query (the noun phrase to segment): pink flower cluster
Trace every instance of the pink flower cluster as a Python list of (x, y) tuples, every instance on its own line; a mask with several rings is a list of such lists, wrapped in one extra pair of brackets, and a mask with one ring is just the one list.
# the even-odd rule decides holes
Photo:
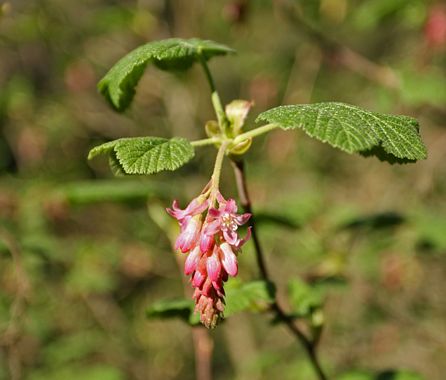
[[(191, 276), (192, 285), (195, 289), (193, 297), (196, 305), (195, 311), (200, 313), (200, 320), (207, 328), (213, 328), (223, 316), (225, 295), (223, 283), (227, 281), (228, 276), (236, 276), (238, 272), (237, 255), (241, 247), (250, 238), (250, 227), (246, 237), (241, 239), (237, 232), (238, 227), (246, 223), (250, 217), (249, 213), (237, 214), (237, 205), (233, 199), (225, 200), (219, 191), (215, 191), (215, 196), (201, 195), (191, 201), (184, 210), (180, 209), (176, 200), (174, 201), (171, 209), (166, 209), (169, 214), (179, 221), (180, 233), (175, 244), (176, 249), (188, 254), (185, 264), (184, 273)], [(203, 215), (207, 209), (207, 215)]]

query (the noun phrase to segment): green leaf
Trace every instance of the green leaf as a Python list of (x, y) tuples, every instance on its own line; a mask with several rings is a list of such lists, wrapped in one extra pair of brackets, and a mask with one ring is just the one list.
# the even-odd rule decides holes
[(92, 149), (87, 157), (91, 159), (100, 154), (110, 154), (112, 164), (115, 174), (120, 169), (127, 174), (151, 174), (166, 170), (172, 171), (177, 169), (182, 166), (194, 157), (194, 150), (189, 141), (183, 138), (176, 138), (168, 139), (157, 137), (138, 137), (134, 138), (124, 138), (105, 143)]
[(301, 128), (310, 136), (327, 143), (348, 153), (360, 152), (367, 155), (374, 154), (389, 162), (410, 162), (427, 158), (427, 152), (419, 134), (419, 123), (414, 119), (406, 116), (388, 115), (364, 110), (358, 107), (342, 103), (332, 102), (311, 104), (280, 106), (261, 113), (256, 119), (278, 124), (283, 130)]
[(294, 313), (300, 316), (305, 317), (310, 315), (314, 310), (322, 307), (323, 301), (323, 293), (321, 289), (316, 287), (312, 287), (303, 281), (299, 279), (291, 279), (288, 286), (289, 297), (289, 301)]
[(146, 313), (147, 318), (152, 319), (162, 319), (179, 318), (188, 324), (195, 325), (199, 323), (199, 318), (198, 314), (194, 314), (194, 304), (193, 300), (189, 299), (176, 299), (172, 300), (163, 300), (156, 302), (147, 308)]
[(258, 312), (267, 310), (274, 301), (275, 297), (275, 288), (273, 284), (265, 281), (255, 281), (246, 283), (242, 283), (236, 280), (231, 280), (226, 287), (226, 305), (224, 313), (225, 317), (244, 311)]
[(223, 55), (236, 52), (228, 47), (212, 41), (196, 39), (183, 39), (174, 38), (164, 40), (151, 42), (135, 49), (125, 56), (115, 64), (98, 84), (98, 88), (115, 110), (122, 112), (130, 105), (135, 93), (135, 88), (149, 62), (154, 63), (157, 67), (167, 70), (183, 70), (189, 68), (195, 62), (201, 59), (208, 60), (214, 56)]
[(108, 142), (95, 147), (91, 149), (88, 155), (88, 159), (90, 160), (95, 157), (99, 155), (111, 153), (114, 149), (115, 145), (121, 140), (114, 140), (109, 142)]

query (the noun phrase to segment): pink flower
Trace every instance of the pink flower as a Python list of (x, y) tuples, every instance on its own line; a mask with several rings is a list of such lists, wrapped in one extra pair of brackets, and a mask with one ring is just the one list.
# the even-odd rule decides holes
[(180, 249), (183, 253), (187, 252), (196, 245), (199, 238), (202, 225), (200, 214), (204, 212), (208, 207), (208, 201), (201, 196), (199, 196), (191, 201), (184, 211), (178, 207), (178, 201), (174, 201), (171, 209), (166, 209), (167, 212), (176, 219), (177, 219), (180, 225), (181, 232), (176, 241), (175, 245), (175, 249)]
[(219, 192), (217, 194), (217, 198), (219, 205), (218, 209), (211, 207), (208, 212), (208, 219), (206, 224), (202, 233), (202, 240), (204, 235), (207, 236), (213, 236), (221, 232), (224, 241), (231, 245), (238, 247), (242, 245), (246, 240), (244, 241), (240, 239), (236, 231), (240, 225), (246, 224), (252, 214), (247, 213), (243, 214), (236, 214), (237, 208), (235, 201), (233, 199), (225, 200)]
[(199, 217), (195, 216), (193, 217), (187, 217), (181, 226), (181, 232), (176, 241), (175, 246), (176, 249), (180, 249), (183, 253), (187, 252), (197, 244), (200, 235), (201, 227), (201, 221)]
[[(241, 239), (237, 233), (238, 227), (246, 223), (250, 217), (249, 213), (237, 214), (237, 206), (233, 199), (225, 200), (219, 192), (215, 190), (212, 192), (207, 192), (192, 200), (184, 210), (180, 209), (177, 200), (173, 202), (172, 208), (166, 211), (178, 221), (180, 226), (180, 233), (175, 243), (175, 248), (188, 255), (185, 262), (184, 273), (191, 276), (191, 283), (195, 289), (193, 297), (196, 304), (195, 310), (200, 313), (200, 320), (207, 328), (213, 328), (223, 316), (224, 306), (224, 284), (230, 276), (236, 276), (238, 272), (238, 266), (237, 255), (241, 247), (250, 237), (250, 227), (245, 238)], [(206, 210), (209, 210), (204, 218), (203, 214)], [(213, 207), (216, 200), (218, 207)]]
[(174, 199), (171, 209), (167, 208), (166, 211), (172, 216), (180, 222), (180, 224), (188, 217), (194, 216), (203, 213), (208, 207), (208, 201), (202, 198), (202, 194), (198, 197), (193, 199), (186, 208), (187, 209), (181, 210), (178, 206), (178, 201)]

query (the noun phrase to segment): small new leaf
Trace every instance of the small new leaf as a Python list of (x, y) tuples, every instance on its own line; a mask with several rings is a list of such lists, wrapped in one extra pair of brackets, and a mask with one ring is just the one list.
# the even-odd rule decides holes
[(277, 124), (284, 130), (299, 128), (303, 129), (308, 135), (327, 143), (348, 153), (358, 152), (365, 155), (378, 154), (379, 158), (391, 163), (398, 162), (413, 162), (427, 157), (427, 152), (419, 134), (419, 125), (416, 119), (405, 116), (390, 115), (367, 111), (358, 107), (342, 103), (332, 102), (314, 104), (281, 106), (271, 109), (260, 114), (257, 119)]
[(135, 88), (149, 62), (154, 63), (158, 68), (166, 70), (185, 70), (201, 59), (208, 60), (214, 56), (223, 55), (236, 52), (228, 47), (209, 40), (193, 39), (183, 39), (174, 38), (164, 40), (151, 42), (137, 48), (129, 53), (115, 64), (98, 84), (98, 88), (115, 110), (122, 112), (130, 105), (135, 93)]
[(228, 283), (226, 291), (226, 305), (224, 313), (225, 317), (228, 317), (234, 314), (245, 311), (257, 312), (266, 311), (275, 300), (275, 288), (272, 283), (263, 281), (255, 281), (246, 283), (242, 283), (233, 279), (232, 281)]
[(100, 154), (109, 154), (113, 164), (114, 172), (121, 171), (126, 174), (151, 174), (166, 170), (172, 171), (178, 169), (194, 157), (194, 150), (191, 144), (185, 138), (176, 138), (168, 139), (157, 137), (137, 137), (135, 138), (124, 138), (105, 143), (92, 149), (89, 154), (88, 158), (91, 159)]
[(322, 290), (317, 288), (318, 287), (313, 287), (299, 279), (293, 279), (289, 281), (289, 301), (292, 308), (293, 312), (302, 317), (310, 316), (313, 311), (322, 307), (323, 301), (323, 294)]

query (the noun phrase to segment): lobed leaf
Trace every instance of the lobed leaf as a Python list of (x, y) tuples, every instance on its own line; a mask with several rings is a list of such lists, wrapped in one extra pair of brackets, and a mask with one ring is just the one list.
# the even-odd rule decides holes
[(300, 316), (305, 317), (310, 315), (312, 311), (318, 308), (322, 307), (324, 298), (322, 292), (321, 288), (314, 287), (297, 278), (296, 278), (289, 281), (288, 289), (289, 291), (289, 301), (293, 312)]
[(120, 112), (124, 111), (131, 103), (135, 94), (135, 88), (144, 72), (147, 65), (150, 62), (154, 63), (158, 68), (166, 70), (182, 70), (187, 69), (195, 62), (201, 59), (208, 60), (214, 56), (223, 55), (236, 52), (234, 50), (224, 45), (209, 40), (172, 38), (164, 40), (151, 42), (137, 48), (126, 55), (113, 66), (98, 84), (98, 89), (105, 97), (114, 109)]
[(247, 311), (256, 312), (267, 310), (274, 301), (275, 297), (275, 288), (273, 284), (265, 281), (256, 281), (245, 283), (241, 283), (233, 279), (226, 287), (226, 305), (224, 313), (224, 317), (228, 317), (239, 312)]
[(92, 149), (89, 154), (88, 158), (90, 159), (100, 154), (109, 154), (114, 172), (122, 172), (126, 174), (151, 174), (166, 170), (172, 171), (178, 169), (194, 157), (194, 150), (189, 141), (183, 138), (176, 138), (168, 139), (157, 137), (137, 137), (135, 138), (124, 138), (105, 143)]
[(419, 134), (419, 125), (416, 119), (406, 116), (390, 115), (367, 111), (358, 107), (342, 103), (332, 102), (311, 104), (280, 106), (266, 111), (260, 114), (257, 119), (277, 124), (284, 130), (299, 128), (303, 129), (308, 135), (327, 143), (348, 153), (358, 152), (365, 155), (377, 155), (380, 159), (392, 162), (413, 162), (427, 157), (427, 152)]

